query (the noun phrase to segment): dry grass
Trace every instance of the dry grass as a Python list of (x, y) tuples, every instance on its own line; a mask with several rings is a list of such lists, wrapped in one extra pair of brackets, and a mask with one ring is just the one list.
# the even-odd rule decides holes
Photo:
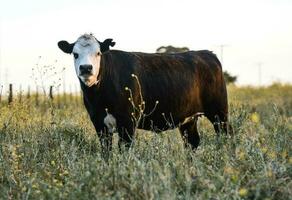
[(115, 141), (112, 157), (106, 163), (100, 156), (100, 146), (88, 116), (81, 104), (78, 106), (64, 105), (60, 108), (56, 108), (51, 104), (35, 107), (33, 102), (16, 103), (10, 106), (2, 104), (0, 108), (0, 199), (158, 199), (290, 199), (292, 195), (292, 184), (291, 180), (292, 170), (291, 142), (292, 136), (292, 86), (275, 85), (268, 88), (238, 88), (233, 86), (229, 87), (231, 115), (231, 120), (236, 134), (234, 138), (223, 136), (216, 140), (215, 134), (209, 122), (204, 119), (199, 121), (200, 134), (202, 139), (199, 148), (194, 152), (184, 148), (180, 136), (176, 130), (161, 134), (139, 131), (133, 148), (119, 152)]

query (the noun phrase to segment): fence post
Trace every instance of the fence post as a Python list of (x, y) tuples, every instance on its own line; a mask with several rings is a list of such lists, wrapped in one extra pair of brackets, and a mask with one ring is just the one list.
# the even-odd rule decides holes
[(28, 86), (27, 95), (27, 99), (30, 99), (30, 86)]
[(20, 84), (19, 89), (19, 103), (23, 102), (22, 101), (22, 86)]
[(66, 93), (66, 87), (64, 85), (63, 90), (63, 102), (65, 106), (67, 102)]
[(77, 105), (79, 104), (79, 97), (80, 99), (79, 95), (78, 90), (76, 85), (74, 85), (74, 90), (75, 90), (74, 94), (76, 106)]
[(73, 99), (72, 86), (73, 85), (69, 85), (69, 103), (72, 104)]
[(53, 86), (50, 86), (49, 95), (49, 97), (52, 101), (53, 99)]
[(13, 85), (11, 84), (9, 84), (9, 90), (8, 103), (11, 104), (13, 100)]
[(61, 95), (60, 88), (58, 88), (57, 94), (58, 92), (57, 99), (57, 105), (60, 110), (61, 107), (61, 99), (60, 101)]
[(35, 96), (36, 106), (39, 106), (39, 99), (38, 86), (36, 88), (36, 92)]
[(56, 100), (57, 108), (60, 108), (60, 88), (59, 87), (55, 88), (58, 89), (56, 91), (57, 95), (56, 96)]
[(2, 97), (3, 85), (1, 85), (0, 88), (0, 102), (1, 104)]

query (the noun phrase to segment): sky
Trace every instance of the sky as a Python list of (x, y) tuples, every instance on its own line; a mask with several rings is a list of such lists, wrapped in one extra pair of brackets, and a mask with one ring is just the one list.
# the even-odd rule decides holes
[[(48, 1), (36, 0), (0, 0), (0, 85), (6, 85), (10, 83), (26, 85), (41, 84), (63, 84), (67, 87), (78, 84), (73, 65), (73, 57), (62, 52), (57, 46), (58, 40), (67, 40), (73, 43), (82, 33), (93, 33), (99, 41), (112, 37), (116, 42), (114, 49), (129, 51), (155, 52), (158, 47), (165, 45), (171, 45), (179, 47), (187, 47), (193, 50), (209, 49), (215, 52), (223, 64), (223, 69), (234, 75), (238, 76), (238, 85), (268, 85), (274, 82), (292, 83), (292, 0), (286, 0), (186, 0), (99, 0), (52, 0)], [(47, 70), (53, 74), (48, 77), (44, 77), (41, 81), (38, 75)]]

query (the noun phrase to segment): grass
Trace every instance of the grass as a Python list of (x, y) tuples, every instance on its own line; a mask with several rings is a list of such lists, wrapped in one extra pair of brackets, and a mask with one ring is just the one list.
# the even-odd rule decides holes
[(194, 152), (184, 148), (182, 140), (177, 130), (168, 131), (161, 134), (156, 134), (139, 130), (133, 148), (119, 152), (117, 145), (117, 139), (115, 135), (113, 153), (108, 162), (101, 158), (99, 142), (88, 116), (82, 104), (65, 104), (58, 107), (46, 102), (36, 108), (35, 103), (27, 101), (10, 105), (2, 103), (0, 109), (0, 199), (7, 199), (219, 199), (291, 199), (292, 193), (292, 157), (291, 153), (292, 125), (292, 86), (273, 85), (267, 88), (254, 88), (250, 87), (238, 88), (234, 86), (229, 86), (230, 106), (230, 118), (236, 134), (233, 138), (222, 136), (217, 140), (211, 124), (204, 118), (200, 119), (199, 124), (201, 143), (198, 149)]

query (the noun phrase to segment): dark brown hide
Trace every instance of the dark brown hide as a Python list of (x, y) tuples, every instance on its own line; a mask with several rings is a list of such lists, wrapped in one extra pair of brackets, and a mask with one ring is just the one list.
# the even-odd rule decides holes
[[(215, 55), (209, 51), (191, 51), (183, 53), (173, 54), (150, 54), (112, 50), (105, 52), (102, 56), (101, 65), (101, 69), (99, 77), (100, 83), (89, 88), (80, 81), (84, 97), (84, 103), (94, 125), (104, 145), (110, 150), (111, 146), (111, 133), (108, 132), (103, 120), (106, 115), (106, 110), (116, 118), (118, 131), (120, 140), (130, 144), (135, 131), (135, 126), (132, 117), (133, 108), (129, 100), (129, 91), (124, 90), (126, 86), (132, 91), (135, 105), (141, 104), (140, 90), (137, 80), (131, 76), (135, 74), (138, 78), (141, 88), (142, 95), (145, 102), (145, 112), (146, 116), (140, 121), (139, 128), (147, 130), (161, 131), (178, 127), (184, 137), (194, 149), (199, 143), (199, 137), (196, 126), (197, 116), (203, 113), (212, 122), (217, 133), (223, 128), (223, 131), (227, 132), (228, 108), (226, 87), (223, 76), (221, 64)], [(192, 120), (186, 122), (185, 119), (193, 116)], [(153, 109), (157, 101), (159, 102), (153, 112)]]

